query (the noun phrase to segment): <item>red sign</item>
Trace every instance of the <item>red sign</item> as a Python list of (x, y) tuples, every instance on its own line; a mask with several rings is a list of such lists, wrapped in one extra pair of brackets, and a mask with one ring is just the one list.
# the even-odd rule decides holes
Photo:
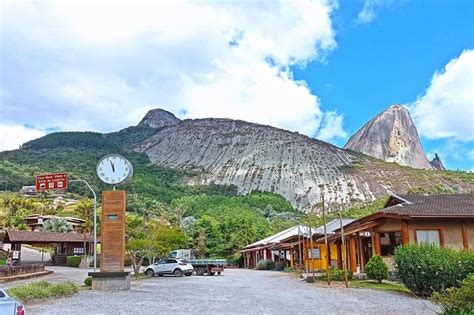
[(54, 173), (56, 174), (38, 175), (36, 177), (36, 191), (51, 190), (66, 189), (67, 187), (67, 174), (65, 173)]

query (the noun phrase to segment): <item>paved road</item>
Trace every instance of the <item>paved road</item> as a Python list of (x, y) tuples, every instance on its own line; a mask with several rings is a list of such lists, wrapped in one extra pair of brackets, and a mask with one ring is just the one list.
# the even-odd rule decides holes
[(133, 286), (129, 292), (110, 292), (86, 291), (69, 298), (46, 302), (39, 304), (27, 305), (30, 314), (169, 314), (173, 313), (210, 314), (228, 314), (232, 313), (259, 314), (302, 314), (306, 313), (355, 314), (365, 313), (380, 314), (433, 314), (438, 309), (429, 301), (400, 294), (363, 289), (327, 288), (318, 288), (285, 273), (261, 271), (237, 270), (227, 269), (222, 276), (207, 277), (156, 277), (145, 280)]

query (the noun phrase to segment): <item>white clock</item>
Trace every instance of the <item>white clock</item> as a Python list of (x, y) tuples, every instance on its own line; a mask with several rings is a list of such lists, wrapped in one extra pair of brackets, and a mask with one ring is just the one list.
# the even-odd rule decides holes
[(110, 154), (101, 158), (98, 163), (96, 169), (97, 174), (100, 179), (105, 183), (115, 185), (123, 182), (128, 179), (132, 177), (133, 173), (133, 168), (131, 164), (127, 159), (120, 155), (116, 154)]

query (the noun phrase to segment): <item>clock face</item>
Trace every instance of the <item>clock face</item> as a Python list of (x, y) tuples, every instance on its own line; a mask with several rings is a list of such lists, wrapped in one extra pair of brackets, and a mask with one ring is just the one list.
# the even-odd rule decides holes
[(112, 154), (102, 157), (98, 162), (96, 171), (99, 178), (104, 182), (108, 184), (118, 184), (124, 181), (132, 176), (133, 172), (133, 168), (130, 162), (122, 156), (117, 154)]

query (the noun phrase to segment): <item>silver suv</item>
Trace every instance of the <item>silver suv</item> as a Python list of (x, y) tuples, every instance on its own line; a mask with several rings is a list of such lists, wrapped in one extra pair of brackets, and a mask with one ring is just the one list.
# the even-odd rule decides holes
[(194, 269), (193, 266), (183, 259), (177, 259), (167, 258), (159, 261), (145, 268), (145, 274), (150, 277), (154, 276), (155, 274), (159, 276), (163, 276), (165, 274), (172, 274), (177, 277), (182, 277), (183, 275), (190, 276), (192, 275)]

